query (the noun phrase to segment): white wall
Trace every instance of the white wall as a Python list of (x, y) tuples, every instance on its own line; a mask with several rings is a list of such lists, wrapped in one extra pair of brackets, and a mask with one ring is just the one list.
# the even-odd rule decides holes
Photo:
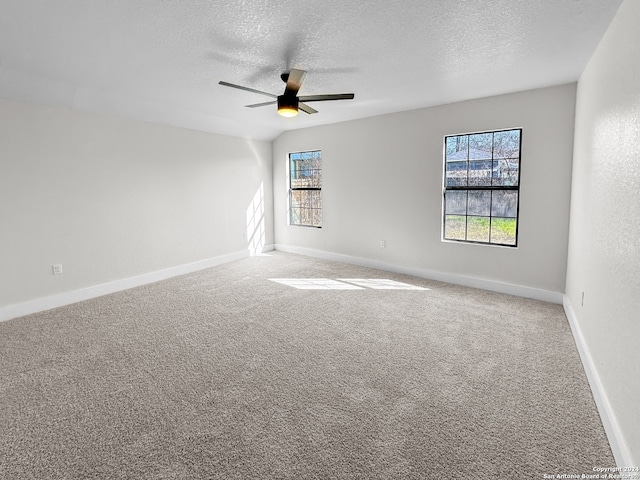
[(578, 82), (570, 236), (567, 279), (567, 296), (617, 425), (622, 443), (619, 462), (640, 467), (640, 358), (638, 354), (640, 343), (640, 28), (640, 1), (625, 0)]
[[(343, 123), (286, 132), (274, 141), (274, 219), (276, 248), (296, 247), (373, 260), (388, 265), (406, 266), (461, 277), (470, 277), (562, 293), (565, 283), (575, 99), (575, 84), (554, 87), (375, 117)], [(519, 237), (517, 248), (472, 245), (441, 241), (443, 167), (443, 139), (445, 135), (513, 127), (523, 127)], [(288, 152), (321, 148), (323, 155), (323, 229), (287, 226), (287, 156)], [(380, 240), (386, 240), (387, 248), (380, 248)]]
[[(272, 244), (271, 142), (254, 141), (32, 104), (0, 100), (0, 307), (58, 294), (247, 250), (249, 241), (242, 234), (247, 228), (247, 211), (262, 184), (265, 216), (262, 225), (266, 230), (265, 243)], [(51, 265), (63, 263), (64, 275), (52, 276)]]

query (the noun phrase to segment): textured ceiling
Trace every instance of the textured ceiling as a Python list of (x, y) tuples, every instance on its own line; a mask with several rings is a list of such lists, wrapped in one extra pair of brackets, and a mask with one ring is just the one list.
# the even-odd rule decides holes
[[(576, 81), (622, 1), (618, 0), (377, 0), (345, 2), (341, 0), (181, 0), (0, 0), (0, 97), (46, 103), (207, 131), (260, 139), (272, 139), (286, 130)], [(278, 116), (274, 107), (244, 108), (246, 104), (268, 101), (267, 97), (217, 85), (222, 80), (278, 94), (284, 90), (279, 74), (293, 67), (309, 71), (299, 94), (355, 93), (355, 100), (313, 103), (319, 113), (287, 119)]]

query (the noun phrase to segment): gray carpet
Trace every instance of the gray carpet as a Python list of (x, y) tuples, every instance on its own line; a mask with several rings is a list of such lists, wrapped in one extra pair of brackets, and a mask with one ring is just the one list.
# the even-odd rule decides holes
[[(543, 475), (592, 473), (592, 467), (615, 465), (566, 319), (560, 306), (363, 268), (272, 251), (266, 256), (255, 257), (0, 324), (0, 479), (542, 479)], [(303, 290), (270, 280), (275, 278), (388, 279), (423, 287), (429, 290), (361, 289)]]

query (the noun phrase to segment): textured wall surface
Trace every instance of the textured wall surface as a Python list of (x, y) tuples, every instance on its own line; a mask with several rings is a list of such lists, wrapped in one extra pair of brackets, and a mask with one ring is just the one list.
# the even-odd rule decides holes
[[(575, 100), (575, 83), (561, 86), (382, 116), (284, 133), (274, 143), (274, 219), (276, 243), (365, 258), (381, 262), (518, 285), (555, 292), (564, 292), (568, 230), (572, 147)], [(443, 171), (443, 139), (444, 135), (509, 128), (523, 127), (519, 240), (518, 248), (510, 248), (445, 242), (441, 240)], [(323, 154), (323, 229), (287, 226), (287, 155), (290, 151), (321, 149)], [(386, 240), (386, 248), (380, 248), (380, 240)]]
[[(11, 304), (118, 280), (248, 249), (253, 237), (243, 238), (243, 232), (256, 226), (265, 229), (265, 242), (272, 243), (271, 208), (271, 148), (268, 142), (254, 141), (36, 105), (2, 100), (0, 109), (0, 306)], [(262, 224), (254, 218), (250, 227), (247, 214), (250, 208), (263, 213)], [(64, 274), (53, 277), (51, 266), (63, 263)]]
[(578, 85), (567, 291), (610, 404), (628, 448), (631, 465), (640, 466), (640, 360), (638, 356), (640, 341), (640, 52), (640, 1), (626, 0), (581, 77)]

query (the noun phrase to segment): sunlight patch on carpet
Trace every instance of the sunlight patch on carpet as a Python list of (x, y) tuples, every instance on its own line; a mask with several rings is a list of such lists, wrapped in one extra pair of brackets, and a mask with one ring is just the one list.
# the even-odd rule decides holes
[(287, 279), (281, 278), (279, 279), (269, 279), (269, 280), (292, 287), (297, 289), (314, 290), (362, 290), (363, 288), (358, 286), (330, 279), (322, 278), (301, 278)]
[(315, 290), (361, 290), (365, 289), (388, 290), (430, 290), (426, 288), (388, 279), (342, 279), (312, 278), (276, 278), (269, 280), (298, 289)]
[(413, 285), (389, 279), (351, 279), (349, 278), (345, 279), (341, 278), (340, 281), (349, 283), (368, 288), (375, 289), (402, 290), (430, 290), (427, 288)]

